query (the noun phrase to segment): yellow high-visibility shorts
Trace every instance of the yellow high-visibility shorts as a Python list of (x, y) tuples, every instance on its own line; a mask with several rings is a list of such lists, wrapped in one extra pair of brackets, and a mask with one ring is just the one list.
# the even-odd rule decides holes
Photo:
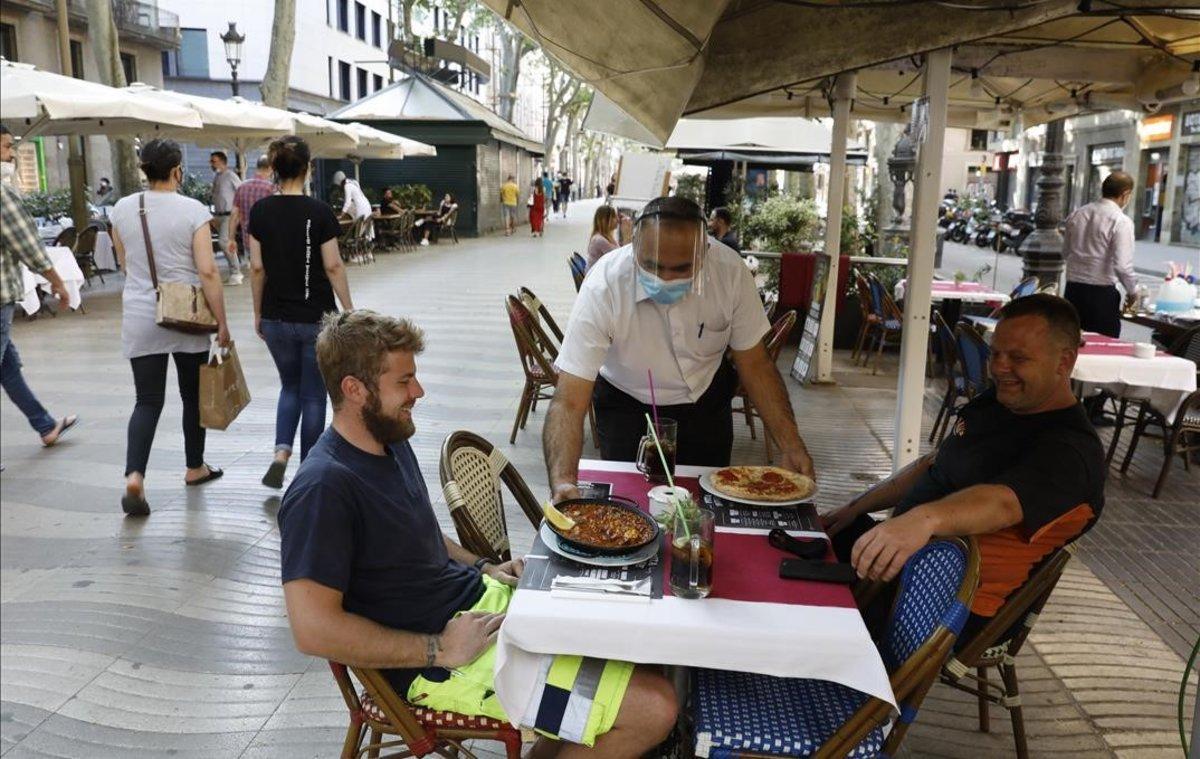
[[(633, 663), (597, 659), (573, 655), (546, 655), (543, 661), (536, 693), (530, 693), (529, 709), (517, 722), (546, 736), (592, 746), (597, 738), (612, 728), (634, 670)], [(494, 691), (493, 678), (496, 648), (493, 644), (472, 663), (450, 671), (452, 675), (440, 683), (418, 676), (408, 689), (407, 700), (417, 706), (471, 716), (485, 716), (513, 723), (503, 709)], [(507, 609), (515, 589), (484, 575), (485, 592), (469, 611), (501, 613)]]

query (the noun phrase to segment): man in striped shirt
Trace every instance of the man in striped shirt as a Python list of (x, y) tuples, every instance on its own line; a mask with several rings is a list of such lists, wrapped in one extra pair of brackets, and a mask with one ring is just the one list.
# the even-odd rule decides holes
[(276, 184), (271, 181), (271, 168), (269, 154), (263, 154), (257, 161), (255, 175), (241, 184), (235, 192), (229, 223), (231, 230), (236, 230), (236, 234), (230, 235), (227, 247), (228, 254), (236, 254), (239, 240), (243, 251), (250, 250), (246, 234), (246, 228), (250, 215), (250, 210), (259, 200), (275, 194), (278, 190)]

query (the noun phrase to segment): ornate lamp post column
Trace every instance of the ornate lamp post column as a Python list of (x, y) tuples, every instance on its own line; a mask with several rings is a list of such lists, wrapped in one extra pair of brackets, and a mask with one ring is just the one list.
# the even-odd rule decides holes
[(1040, 286), (1058, 283), (1064, 268), (1063, 238), (1057, 227), (1062, 217), (1063, 189), (1065, 182), (1062, 176), (1064, 161), (1061, 152), (1064, 134), (1064, 119), (1057, 119), (1047, 124), (1041, 171), (1037, 181), (1038, 193), (1035, 220), (1036, 228), (1021, 246), (1024, 263), (1022, 277), (1037, 276)]
[(239, 95), (238, 68), (241, 59), (242, 47), (246, 36), (239, 33), (234, 22), (229, 22), (229, 29), (219, 37), (224, 45), (226, 57), (231, 69), (231, 83), (232, 93), (235, 97)]
[(883, 230), (882, 252), (884, 256), (890, 255), (900, 245), (908, 245), (909, 241), (910, 227), (905, 218), (906, 196), (906, 186), (913, 178), (916, 162), (916, 154), (910, 135), (910, 128), (906, 127), (887, 162), (889, 174), (893, 184), (892, 207), (895, 213), (892, 223)]

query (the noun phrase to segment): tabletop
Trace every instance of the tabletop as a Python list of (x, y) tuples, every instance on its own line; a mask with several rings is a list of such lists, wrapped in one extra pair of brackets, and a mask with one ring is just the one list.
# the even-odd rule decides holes
[[(935, 302), (942, 301), (955, 301), (977, 303), (993, 303), (1000, 304), (1005, 303), (1011, 298), (1008, 294), (993, 290), (977, 282), (967, 282), (957, 283), (953, 281), (941, 280), (936, 280), (931, 283), (931, 300)], [(896, 285), (893, 294), (896, 301), (904, 300), (907, 279), (899, 281)]]
[[(779, 560), (792, 556), (768, 545), (765, 527), (733, 527), (719, 517), (714, 543), (714, 577), (711, 597), (693, 601), (672, 596), (665, 578), (651, 599), (638, 601), (557, 597), (543, 585), (533, 589), (525, 578), (510, 604), (499, 638), (495, 675), (497, 694), (508, 714), (523, 714), (544, 654), (569, 654), (646, 663), (734, 670), (781, 676), (831, 680), (895, 704), (886, 669), (858, 611), (848, 585), (778, 579)], [(580, 461), (580, 480), (611, 485), (612, 493), (630, 498), (647, 510), (649, 484), (630, 462)], [(710, 468), (677, 466), (676, 481), (700, 497), (698, 478)], [(539, 541), (526, 560), (526, 574), (544, 572), (538, 565), (548, 560)], [(813, 506), (796, 507), (797, 514), (809, 513), (808, 525), (819, 528)], [(665, 560), (652, 571), (665, 572)]]

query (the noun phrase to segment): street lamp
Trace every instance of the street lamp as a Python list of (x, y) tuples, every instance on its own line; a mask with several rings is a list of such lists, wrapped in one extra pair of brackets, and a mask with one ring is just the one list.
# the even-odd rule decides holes
[(242, 48), (245, 39), (244, 35), (239, 33), (236, 28), (236, 23), (231, 21), (227, 32), (219, 36), (224, 45), (226, 58), (231, 68), (231, 82), (232, 92), (235, 97), (239, 95), (239, 87), (237, 73), (238, 66), (241, 60)]

